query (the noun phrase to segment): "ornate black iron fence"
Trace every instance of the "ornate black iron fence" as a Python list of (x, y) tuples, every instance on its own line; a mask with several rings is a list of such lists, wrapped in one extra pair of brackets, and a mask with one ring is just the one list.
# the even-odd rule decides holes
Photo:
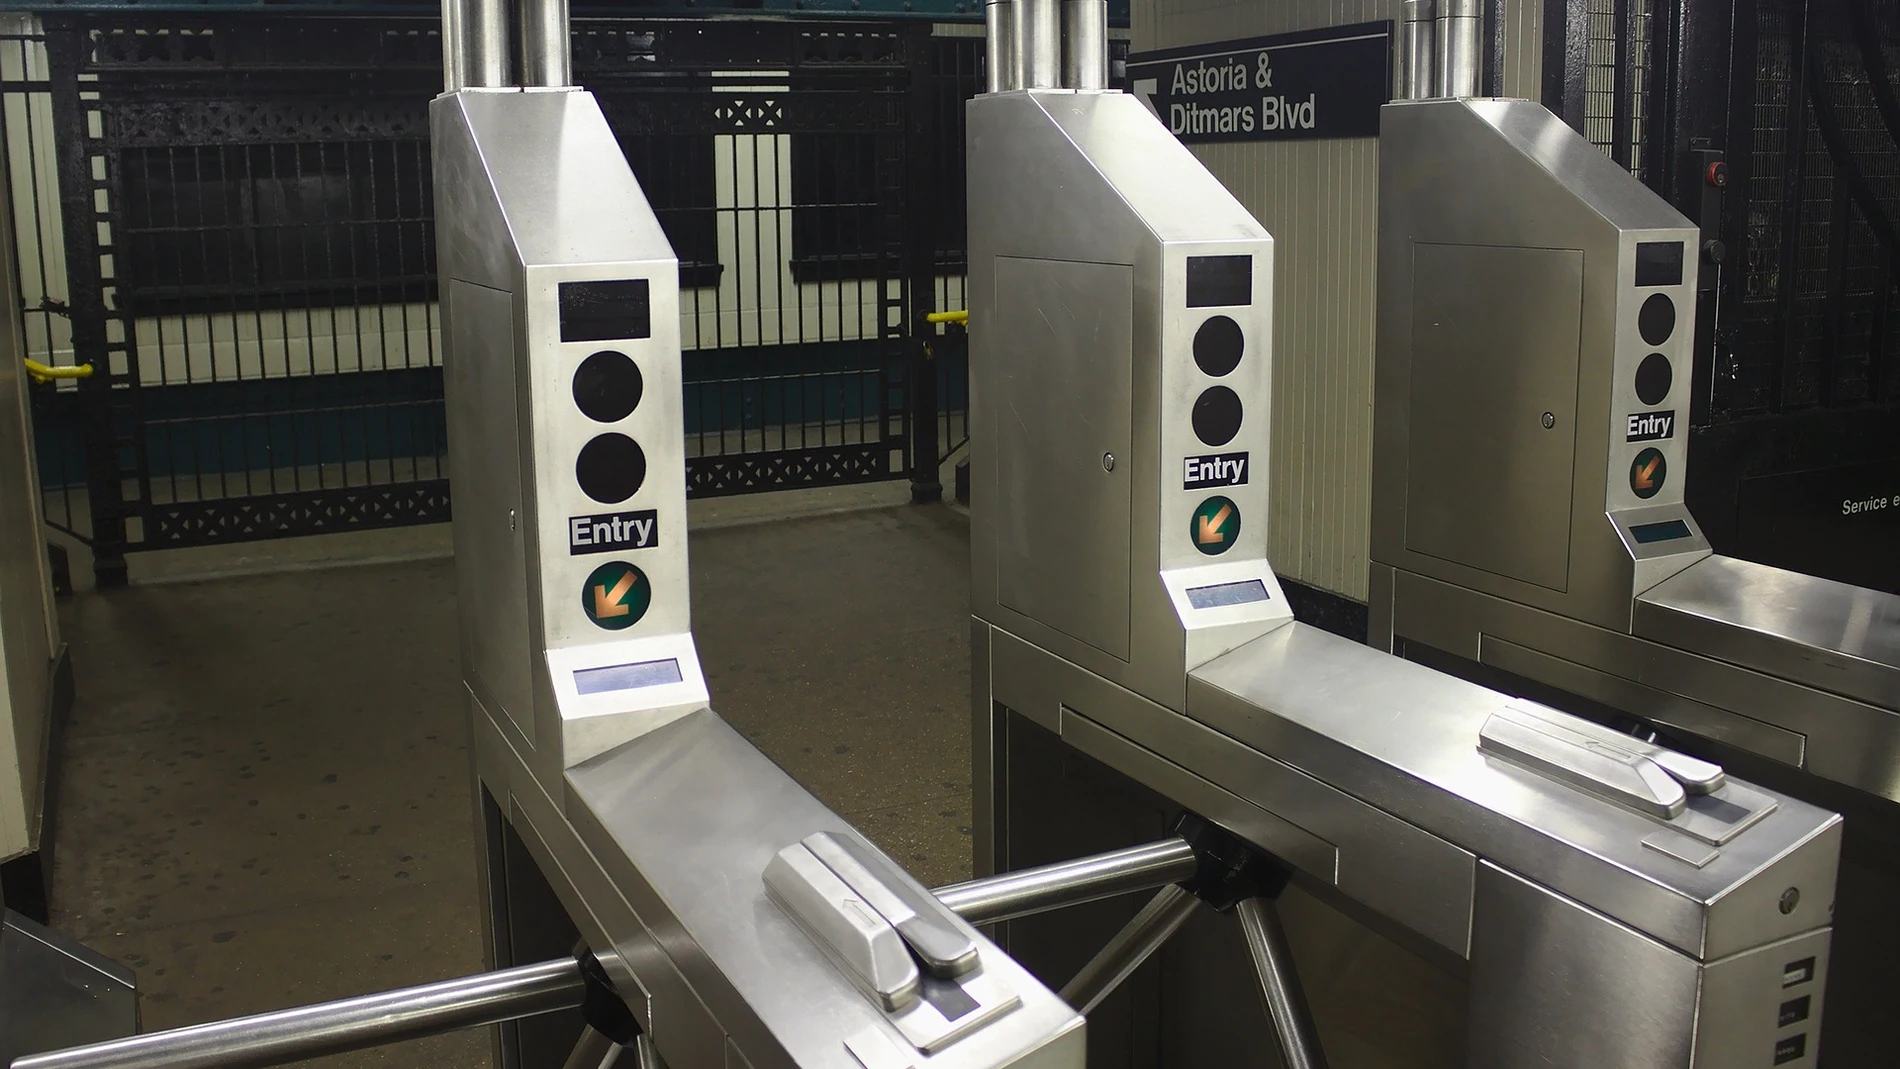
[[(442, 520), (449, 510), (434, 276), (426, 106), (441, 84), (435, 24), (412, 18), (48, 15), (43, 33), (2, 37), (0, 74), (17, 217), (36, 238), (20, 254), (53, 274), (28, 299), (48, 363), (92, 366), (95, 374), (42, 392), (42, 467), (54, 521), (92, 546), (101, 582), (123, 582), (127, 552)], [(939, 361), (922, 319), (931, 308), (962, 305), (961, 100), (975, 90), (980, 38), (935, 35), (927, 23), (577, 19), (576, 76), (597, 95), (681, 259), (689, 494), (705, 495), (911, 477), (918, 497), (934, 496), (940, 442), (951, 439), (963, 376)]]

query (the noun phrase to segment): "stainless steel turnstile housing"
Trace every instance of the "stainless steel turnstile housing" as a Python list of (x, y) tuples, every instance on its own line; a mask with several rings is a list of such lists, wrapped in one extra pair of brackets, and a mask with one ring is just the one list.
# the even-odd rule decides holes
[(1370, 575), (1372, 644), (1637, 731), (1667, 733), (1682, 745), (1849, 816), (1841, 929), (1849, 941), (1829, 988), (1845, 1011), (1827, 1031), (1839, 1066), (1885, 1056), (1895, 1037), (1884, 943), (1900, 937), (1889, 906), (1900, 877), (1893, 858), (1900, 829), (1900, 597), (1715, 554), (1685, 504), (1696, 281), (1702, 258), (1697, 228), (1541, 106), (1524, 100), (1394, 101), (1382, 116), (1379, 303)]
[(1900, 801), (1900, 597), (1714, 554), (1684, 504), (1698, 230), (1540, 105), (1510, 100), (1395, 101), (1382, 122), (1379, 356), (1376, 376), (1371, 602), (1374, 645), (1405, 639), (1560, 689), (1888, 801)]
[[(1465, 1029), (1437, 1047), (1328, 1046), (1334, 1064), (1598, 1067), (1811, 1065), (1829, 937), (1840, 819), (1810, 805), (1726, 778), (1719, 769), (1293, 622), (1265, 553), (1272, 276), (1272, 239), (1134, 98), (1113, 92), (993, 91), (969, 104), (973, 518), (973, 638), (979, 866), (1011, 868), (1108, 832), (1104, 812), (1172, 806), (1196, 811), (1291, 865), (1298, 886), (1394, 939), (1461, 997)], [(1166, 963), (1146, 1039), (1091, 1050), (1091, 1064), (1273, 1064), (1235, 1025), (1253, 1011), (1247, 985), (1200, 983), (1217, 954), (1191, 939)], [(1014, 924), (1004, 943), (1033, 967), (1060, 955), (1074, 931), (1043, 937), (1034, 921)], [(1349, 955), (1334, 952), (1300, 964), (1312, 987)]]
[[(1080, 1062), (1082, 1018), (929, 894), (726, 725), (710, 708), (689, 627), (676, 259), (591, 94), (574, 89), (463, 89), (433, 102), (432, 122), (451, 446), (457, 488), (456, 547), (463, 652), (480, 786), (507, 826), (489, 825), (491, 853), (518, 841), (556, 901), (521, 899), (507, 874), (491, 886), (492, 937), (499, 956), (552, 909), (570, 917), (660, 1057), (670, 1066), (1062, 1067)], [(912, 926), (923, 924), (933, 946), (962, 947), (919, 985)], [(554, 1044), (504, 1050), (503, 1064), (565, 1059), (573, 1034)], [(875, 892), (905, 904), (874, 917), (854, 896)]]

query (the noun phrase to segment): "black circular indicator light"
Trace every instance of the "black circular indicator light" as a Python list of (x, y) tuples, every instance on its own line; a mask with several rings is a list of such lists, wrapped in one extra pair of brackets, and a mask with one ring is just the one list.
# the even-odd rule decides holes
[(1222, 446), (1232, 440), (1238, 432), (1243, 418), (1242, 401), (1231, 388), (1216, 385), (1203, 391), (1193, 406), (1191, 418), (1193, 428), (1198, 438), (1209, 447)]
[(1212, 377), (1222, 377), (1232, 372), (1238, 365), (1244, 352), (1244, 336), (1236, 320), (1224, 315), (1216, 315), (1205, 321), (1197, 330), (1192, 343), (1194, 360), (1201, 371)]
[(1653, 346), (1659, 346), (1669, 339), (1676, 324), (1676, 308), (1672, 300), (1666, 294), (1656, 293), (1647, 298), (1639, 310), (1638, 319), (1639, 333), (1645, 342)]
[(1653, 406), (1661, 404), (1667, 396), (1672, 386), (1673, 370), (1669, 360), (1663, 353), (1650, 353), (1640, 363), (1635, 376), (1635, 388), (1638, 398), (1644, 405)]
[(617, 504), (633, 496), (643, 484), (646, 472), (646, 460), (642, 450), (632, 438), (616, 433), (605, 433), (595, 437), (583, 447), (576, 462), (576, 478), (581, 488), (590, 498), (605, 504)]
[(573, 399), (582, 413), (597, 422), (615, 422), (625, 418), (635, 410), (643, 394), (643, 380), (637, 365), (624, 353), (614, 350), (603, 350), (594, 353), (581, 362), (575, 373), (572, 384)]

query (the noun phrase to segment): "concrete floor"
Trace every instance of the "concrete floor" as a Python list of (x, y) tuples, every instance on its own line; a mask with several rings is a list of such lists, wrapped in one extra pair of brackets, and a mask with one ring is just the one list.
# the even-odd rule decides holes
[[(469, 756), (454, 637), (453, 563), (440, 557), (85, 592), (63, 604), (62, 622), (74, 656), (80, 697), (65, 736), (54, 926), (137, 970), (147, 1030), (445, 978), (481, 969)], [(967, 625), (968, 519), (947, 506), (899, 506), (694, 531), (692, 550), (695, 628), (716, 708), (769, 755), (930, 885), (967, 877), (970, 862)], [(324, 1060), (324, 1066), (485, 1065), (486, 1033), (466, 1033)]]

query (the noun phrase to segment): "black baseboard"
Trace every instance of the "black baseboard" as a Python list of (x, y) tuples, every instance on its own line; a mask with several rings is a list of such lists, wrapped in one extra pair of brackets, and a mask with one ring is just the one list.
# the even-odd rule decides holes
[(1369, 628), (1369, 610), (1367, 604), (1282, 576), (1281, 585), (1296, 620), (1361, 643), (1366, 641)]

